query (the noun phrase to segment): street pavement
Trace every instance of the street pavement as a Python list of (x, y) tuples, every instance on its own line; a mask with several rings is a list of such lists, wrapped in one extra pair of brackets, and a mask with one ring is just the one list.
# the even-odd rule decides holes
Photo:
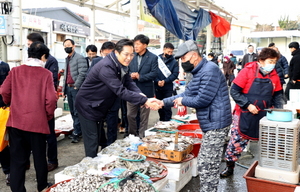
[[(48, 177), (48, 182), (54, 183), (54, 174), (62, 171), (65, 167), (73, 165), (79, 163), (84, 157), (84, 153), (83, 142), (81, 141), (78, 143), (73, 144), (70, 139), (66, 137), (58, 142), (58, 152), (59, 166), (55, 171), (49, 172)], [(243, 178), (243, 174), (248, 170), (239, 166), (236, 166), (234, 175), (228, 178), (220, 179), (219, 192), (246, 192), (247, 190), (245, 179)], [(31, 154), (31, 167), (26, 173), (26, 180), (25, 185), (28, 192), (36, 192), (36, 183), (34, 167), (32, 158)], [(240, 163), (248, 167), (256, 160), (258, 160), (257, 153), (257, 143), (251, 143), (250, 148), (251, 152), (255, 155), (254, 158), (246, 154), (241, 158)], [(199, 176), (192, 179), (180, 192), (194, 192), (199, 191)], [(7, 192), (11, 191), (9, 187), (5, 185), (5, 176), (0, 169), (0, 192)], [(149, 127), (152, 127), (159, 119), (157, 111), (151, 111), (150, 116), (149, 123)], [(58, 102), (58, 107), (63, 108), (63, 102), (61, 97)], [(225, 161), (221, 163), (220, 171), (224, 169), (225, 165)], [(118, 134), (119, 139), (123, 138), (123, 134)], [(64, 114), (67, 114), (68, 112), (64, 110)], [(175, 110), (172, 112), (175, 113)]]

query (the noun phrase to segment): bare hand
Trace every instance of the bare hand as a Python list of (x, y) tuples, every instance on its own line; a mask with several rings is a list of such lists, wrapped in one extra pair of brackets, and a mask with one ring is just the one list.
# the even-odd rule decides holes
[(250, 104), (247, 109), (253, 114), (258, 114), (258, 110), (255, 105), (251, 104)]
[(165, 81), (163, 79), (162, 81), (158, 81), (158, 86), (163, 87), (165, 83)]
[(139, 73), (135, 72), (133, 73), (131, 73), (131, 78), (133, 79), (137, 79), (137, 74)]
[(182, 106), (182, 101), (183, 97), (178, 97), (180, 98), (177, 98), (173, 101), (175, 105), (180, 106)]
[(145, 104), (144, 104), (146, 108), (150, 108), (152, 110), (157, 110), (161, 108), (162, 107), (161, 102), (163, 102), (154, 98), (151, 98), (147, 100)]

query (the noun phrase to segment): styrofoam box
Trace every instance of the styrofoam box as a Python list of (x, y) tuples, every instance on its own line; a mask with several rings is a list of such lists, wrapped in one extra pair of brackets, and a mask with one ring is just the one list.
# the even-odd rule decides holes
[(55, 118), (60, 117), (58, 116), (62, 116), (63, 112), (62, 108), (56, 108), (54, 114)]
[(167, 185), (168, 181), (168, 180), (166, 177), (162, 179), (158, 181), (157, 181), (152, 184), (154, 188), (158, 191), (160, 191)]
[(185, 162), (176, 164), (168, 163), (163, 163), (163, 165), (165, 165), (167, 167), (168, 171), (167, 179), (172, 180), (178, 181), (185, 177), (193, 176), (192, 175), (192, 171), (193, 164), (192, 160)]
[(199, 175), (197, 163), (198, 163), (198, 161), (197, 157), (196, 157), (192, 159), (192, 175), (193, 177), (197, 177)]
[(188, 172), (190, 173), (185, 176), (187, 177), (184, 177), (179, 181), (172, 180), (168, 180), (168, 182), (163, 189), (160, 190), (160, 192), (178, 192), (192, 179), (192, 175), (191, 174), (192, 170), (191, 170)]
[(145, 131), (145, 137), (148, 136), (152, 135), (156, 135), (156, 132), (155, 131), (151, 131), (151, 130), (156, 128), (152, 127), (148, 129)]
[(286, 183), (297, 184), (299, 183), (299, 176), (300, 166), (297, 167), (299, 168), (295, 171), (286, 171), (275, 169), (262, 167), (258, 165), (257, 164), (255, 171), (255, 177), (263, 179), (272, 180)]

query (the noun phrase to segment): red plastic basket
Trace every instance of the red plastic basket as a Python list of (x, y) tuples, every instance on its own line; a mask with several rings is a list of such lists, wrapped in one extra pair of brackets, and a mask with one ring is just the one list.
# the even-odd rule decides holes
[(195, 138), (200, 138), (201, 140), (202, 136), (202, 132), (200, 128), (200, 125), (198, 124), (184, 124), (179, 126), (176, 128), (180, 131), (178, 133), (184, 136), (189, 136)]

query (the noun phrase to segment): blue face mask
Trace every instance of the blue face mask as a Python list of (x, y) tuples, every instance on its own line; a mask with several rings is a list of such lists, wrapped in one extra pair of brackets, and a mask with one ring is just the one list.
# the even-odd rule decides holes
[(266, 64), (265, 67), (262, 67), (265, 71), (270, 72), (275, 68), (275, 64)]

